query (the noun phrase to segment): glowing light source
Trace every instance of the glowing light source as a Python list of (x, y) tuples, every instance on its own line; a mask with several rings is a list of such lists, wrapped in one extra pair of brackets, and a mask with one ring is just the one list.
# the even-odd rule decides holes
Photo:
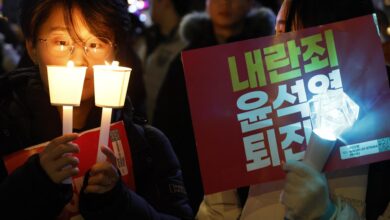
[(353, 126), (354, 122), (357, 120), (359, 112), (359, 107), (348, 95), (344, 93), (342, 89), (335, 90), (328, 90), (327, 92), (314, 96), (309, 102), (313, 130), (306, 151), (304, 161), (319, 171), (322, 170), (333, 148), (334, 144), (337, 139), (344, 131)]
[(129, 80), (131, 69), (129, 68), (117, 66), (116, 67), (114, 62), (113, 65), (97, 65), (93, 66), (94, 72), (95, 102), (96, 106), (102, 107), (113, 108), (119, 108), (124, 106), (125, 99)]
[(100, 162), (105, 161), (106, 158), (104, 154), (101, 153), (101, 146), (108, 146), (109, 133), (109, 129), (111, 121), (112, 108), (119, 108), (124, 106), (127, 90), (129, 80), (131, 71), (132, 68), (120, 67), (118, 62), (114, 61), (111, 65), (97, 65), (93, 66), (94, 72), (95, 105), (103, 108), (102, 111), (101, 126), (99, 140), (97, 161)]
[[(67, 66), (47, 66), (47, 71), (49, 88), (50, 100), (51, 104), (55, 106), (63, 106), (63, 134), (72, 133), (73, 129), (73, 106), (79, 106), (80, 104), (83, 87), (84, 80), (87, 67), (75, 67), (73, 61), (68, 61)], [(69, 178), (63, 181), (64, 184), (71, 184), (73, 179)]]
[(48, 78), (49, 89), (50, 97), (51, 104), (57, 106), (80, 106), (81, 97), (85, 75), (87, 67), (75, 67), (73, 62), (69, 60), (67, 66), (47, 66)]
[(147, 16), (146, 15), (142, 13), (142, 15), (141, 13), (139, 17), (140, 21), (145, 22), (146, 22), (147, 18)]
[(128, 0), (128, 11), (133, 14), (140, 15), (142, 11), (144, 11), (149, 8), (149, 3), (147, 1), (141, 0)]
[(322, 137), (327, 139), (334, 140), (344, 131), (352, 126), (358, 117), (359, 111), (359, 107), (348, 95), (344, 93), (342, 89), (335, 90), (329, 90), (326, 92), (319, 95), (314, 96), (309, 102), (310, 109), (311, 113), (311, 119), (313, 127), (313, 131)]
[(136, 4), (136, 8), (137, 6), (138, 10), (141, 10), (145, 8), (145, 2), (143, 1), (137, 1)]
[(134, 4), (130, 5), (129, 4), (128, 11), (128, 12), (133, 13), (137, 12), (138, 9), (136, 5)]

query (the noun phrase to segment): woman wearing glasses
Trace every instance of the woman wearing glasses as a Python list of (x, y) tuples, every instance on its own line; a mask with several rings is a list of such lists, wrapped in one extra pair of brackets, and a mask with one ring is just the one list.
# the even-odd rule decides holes
[[(50, 105), (48, 93), (47, 65), (64, 65), (71, 59), (76, 65), (88, 66), (84, 84), (80, 107), (74, 109), (74, 129), (78, 131), (99, 127), (101, 110), (94, 106), (93, 74), (92, 65), (119, 60), (122, 65), (127, 65), (127, 28), (130, 22), (127, 12), (126, 2), (121, 0), (26, 0), (22, 6), (21, 24), (26, 40), (27, 51), (36, 66), (17, 70), (0, 79), (0, 153), (2, 157), (23, 148), (51, 140), (42, 153), (30, 157), (27, 162), (8, 176), (2, 160), (0, 164), (0, 205), (1, 215), (11, 219), (55, 219), (72, 197), (72, 186), (60, 183), (67, 178), (77, 175), (79, 171), (77, 155), (80, 147), (70, 142), (77, 139), (77, 134), (68, 134), (61, 136), (61, 110)], [(80, 197), (80, 210), (85, 219), (119, 219), (132, 217), (138, 219), (192, 218), (192, 214), (184, 188), (179, 164), (166, 137), (159, 131), (151, 127), (141, 127), (133, 123), (133, 110), (129, 98), (123, 108), (114, 113), (114, 120), (124, 120), (131, 147), (135, 181), (137, 189), (135, 192), (127, 188), (122, 184), (114, 164), (107, 162), (95, 164), (87, 176)], [(102, 151), (110, 158), (115, 159), (111, 151), (107, 147)], [(68, 153), (77, 153), (72, 156), (62, 157)]]

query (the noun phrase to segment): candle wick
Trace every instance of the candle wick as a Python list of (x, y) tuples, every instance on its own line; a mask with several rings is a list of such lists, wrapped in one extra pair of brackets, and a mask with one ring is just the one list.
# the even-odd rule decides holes
[(112, 64), (112, 66), (117, 66), (115, 67), (119, 66), (119, 62), (117, 61), (113, 61)]
[(67, 67), (74, 67), (75, 66), (73, 61), (71, 60), (69, 60), (67, 64)]

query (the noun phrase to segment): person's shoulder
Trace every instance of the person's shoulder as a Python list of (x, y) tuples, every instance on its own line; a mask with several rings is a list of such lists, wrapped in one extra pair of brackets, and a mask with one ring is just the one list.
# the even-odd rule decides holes
[(171, 148), (171, 144), (169, 140), (165, 134), (159, 129), (149, 124), (146, 121), (142, 123), (136, 123), (138, 122), (133, 123), (134, 127), (137, 132), (146, 142), (147, 147), (151, 148), (156, 149), (156, 148), (161, 149)]
[(155, 127), (149, 124), (147, 120), (145, 118), (138, 116), (133, 115), (131, 119), (129, 120), (125, 120), (125, 123), (130, 132), (130, 135), (134, 135), (139, 137), (133, 137), (139, 139), (139, 138), (143, 139), (148, 143), (150, 144), (155, 142), (159, 142), (163, 141), (164, 142), (169, 140), (167, 138), (162, 131)]
[(263, 36), (273, 35), (274, 34), (274, 30), (276, 19), (276, 17), (272, 10), (266, 7), (256, 7), (251, 10), (247, 15), (246, 20), (246, 24), (245, 26), (246, 30), (250, 30), (250, 32), (258, 36), (258, 37)]
[(181, 38), (184, 42), (188, 43), (189, 45), (187, 49), (191, 49), (208, 45), (213, 40), (214, 32), (213, 34), (212, 22), (209, 16), (206, 12), (193, 12), (183, 17), (180, 23), (179, 28), (179, 34)]
[(250, 10), (247, 15), (247, 17), (251, 18), (255, 20), (260, 20), (257, 22), (260, 22), (265, 19), (268, 20), (273, 20), (271, 21), (275, 22), (276, 15), (275, 14), (270, 8), (261, 6), (263, 7), (255, 7)]
[(39, 70), (38, 66), (32, 66), (30, 67), (26, 67), (18, 68), (0, 77), (3, 78), (8, 78), (8, 79), (13, 81), (23, 79), (39, 76)]
[(137, 128), (138, 130), (142, 129), (143, 131), (143, 135), (148, 141), (149, 142), (157, 142), (164, 143), (169, 142), (168, 138), (165, 135), (161, 130), (151, 125), (146, 123), (144, 124), (140, 124), (134, 123), (135, 127), (139, 127)]
[(34, 79), (38, 77), (39, 77), (39, 72), (38, 67), (33, 67), (19, 68), (4, 75), (0, 76), (0, 94), (3, 94), (11, 91), (20, 87), (25, 87), (28, 81), (34, 78)]

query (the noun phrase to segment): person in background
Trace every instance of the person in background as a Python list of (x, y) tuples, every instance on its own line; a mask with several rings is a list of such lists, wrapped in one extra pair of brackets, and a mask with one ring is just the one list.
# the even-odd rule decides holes
[(14, 70), (17, 66), (25, 49), (24, 46), (24, 40), (22, 32), (20, 26), (19, 18), (20, 10), (20, 0), (3, 0), (1, 10), (2, 15), (0, 19), (0, 32), (3, 36), (1, 37), (2, 45), (2, 51), (3, 55), (2, 60), (2, 73), (6, 73)]
[(167, 74), (170, 63), (178, 56), (186, 44), (179, 36), (179, 24), (183, 16), (188, 13), (190, 6), (190, 1), (174, 0), (151, 0), (151, 17), (153, 25), (144, 31), (134, 46), (142, 62), (144, 71), (143, 75), (146, 91), (146, 106), (147, 118), (150, 123), (153, 123), (154, 111), (156, 108), (156, 101), (159, 95), (160, 88), (164, 81)]
[[(205, 196), (197, 215), (197, 219), (213, 219), (217, 218), (226, 219), (344, 219), (360, 219), (361, 217), (352, 205), (337, 196), (331, 198), (330, 193), (334, 190), (328, 184), (326, 177), (303, 162), (295, 161), (290, 161), (283, 165), (287, 180), (250, 186), (248, 200), (242, 197), (239, 190), (234, 189)], [(370, 0), (331, 0), (327, 1), (317, 0), (285, 0), (278, 14), (275, 29), (278, 34), (282, 33), (339, 21), (355, 17), (371, 14), (374, 10)], [(367, 219), (389, 219), (390, 209), (389, 203), (390, 193), (390, 176), (386, 173), (390, 168), (390, 161), (385, 161), (368, 166), (353, 168), (349, 170), (341, 170), (329, 175), (328, 178), (343, 181), (344, 185), (349, 184), (353, 187), (363, 186), (364, 192), (367, 187), (366, 200), (366, 207), (363, 200), (358, 203), (363, 203), (362, 207)], [(350, 183), (345, 182), (349, 176), (360, 183)], [(284, 213), (284, 209), (288, 210), (288, 217)]]
[(22, 46), (22, 39), (18, 35), (13, 26), (6, 17), (0, 16), (0, 55), (1, 53), (0, 60), (0, 75), (11, 71), (15, 69), (20, 59), (21, 50)]
[(268, 7), (272, 9), (275, 14), (277, 14), (281, 4), (284, 1), (282, 0), (257, 0), (257, 2), (258, 2), (262, 5), (266, 7)]
[(20, 24), (20, 4), (22, 0), (3, 0), (2, 3), (2, 12), (4, 16), (8, 19), (10, 23), (15, 24)]
[(22, 46), (23, 42), (24, 41), (22, 32), (20, 26), (20, 22), (19, 18), (20, 12), (20, 4), (21, 0), (3, 0), (3, 4), (1, 10), (3, 17), (7, 20), (7, 25), (3, 22), (0, 23), (0, 27), (2, 31), (2, 33), (5, 33), (7, 43), (12, 44), (13, 47), (20, 52), (21, 52), (22, 48), (19, 48)]
[[(334, 22), (371, 14), (375, 12), (373, 5), (371, 0), (364, 0), (354, 1), (348, 0), (338, 1), (334, 0), (325, 2), (321, 1), (285, 0), (286, 14), (286, 29), (280, 31), (287, 32)], [(294, 210), (296, 216), (309, 213), (302, 208), (312, 207), (312, 216), (328, 216), (334, 219), (354, 219), (357, 214), (354, 209), (349, 209), (347, 204), (340, 201), (332, 201), (326, 193), (330, 191), (323, 177), (323, 181), (319, 181), (317, 187), (313, 190), (311, 194), (305, 194), (308, 196), (301, 196), (309, 190), (297, 190), (291, 193), (290, 197), (302, 198), (302, 204), (289, 204), (287, 196), (282, 199), (282, 203)], [(377, 219), (382, 213), (386, 215), (385, 210), (390, 200), (390, 176), (384, 173), (390, 169), (390, 160), (377, 163), (370, 164), (367, 179), (366, 205), (365, 214), (367, 219)], [(297, 162), (296, 170), (291, 170), (288, 165), (284, 168), (287, 172), (287, 181), (286, 185), (289, 184), (288, 175), (295, 175), (300, 172), (309, 172), (311, 181), (306, 181), (307, 188), (311, 182), (315, 185), (314, 183), (319, 180), (320, 175), (317, 171), (311, 172), (309, 167), (305, 167), (305, 163)], [(372, 110), (362, 117), (370, 118), (370, 114), (376, 114)], [(290, 181), (291, 186), (299, 187)], [(334, 211), (332, 208), (332, 203), (336, 206)], [(309, 205), (314, 202), (316, 206)], [(389, 214), (387, 210), (387, 218), (389, 218)]]
[[(194, 12), (184, 17), (180, 25), (180, 33), (183, 39), (187, 43), (186, 50), (205, 47), (270, 35), (274, 34), (275, 17), (274, 13), (269, 9), (264, 7), (258, 8), (253, 7), (254, 2), (251, 0), (206, 0), (206, 12)], [(180, 54), (171, 63), (167, 74), (159, 92), (156, 102), (156, 108), (154, 112), (153, 125), (162, 130), (169, 138), (182, 166), (184, 181), (193, 210), (196, 211), (203, 198), (203, 190), (197, 154), (190, 113), (183, 68)]]
[[(50, 104), (46, 65), (66, 65), (68, 60), (72, 60), (76, 66), (88, 66), (80, 106), (73, 109), (73, 120), (74, 130), (80, 132), (100, 126), (101, 109), (94, 106), (93, 65), (99, 65), (117, 60), (124, 66), (128, 65), (127, 29), (129, 20), (126, 1), (121, 0), (25, 0), (22, 5), (21, 24), (25, 37), (28, 54), (35, 65), (31, 67), (18, 69), (0, 78), (0, 158), (30, 146), (49, 141), (42, 152), (32, 156), (20, 167), (10, 174), (6, 171), (3, 159), (0, 164), (0, 207), (2, 218), (9, 219), (56, 219), (72, 197), (72, 186), (61, 182), (79, 173), (77, 153), (81, 150), (73, 141), (79, 136), (75, 133), (62, 135), (62, 110)], [(136, 191), (129, 189), (122, 182), (115, 163), (116, 159), (111, 150), (105, 146), (102, 151), (110, 160), (95, 164), (85, 176), (79, 202), (80, 213), (87, 219), (189, 219), (193, 217), (184, 188), (180, 166), (168, 140), (160, 131), (150, 126), (136, 124), (130, 99), (127, 97), (124, 107), (113, 112), (112, 121), (123, 120), (131, 148)]]

